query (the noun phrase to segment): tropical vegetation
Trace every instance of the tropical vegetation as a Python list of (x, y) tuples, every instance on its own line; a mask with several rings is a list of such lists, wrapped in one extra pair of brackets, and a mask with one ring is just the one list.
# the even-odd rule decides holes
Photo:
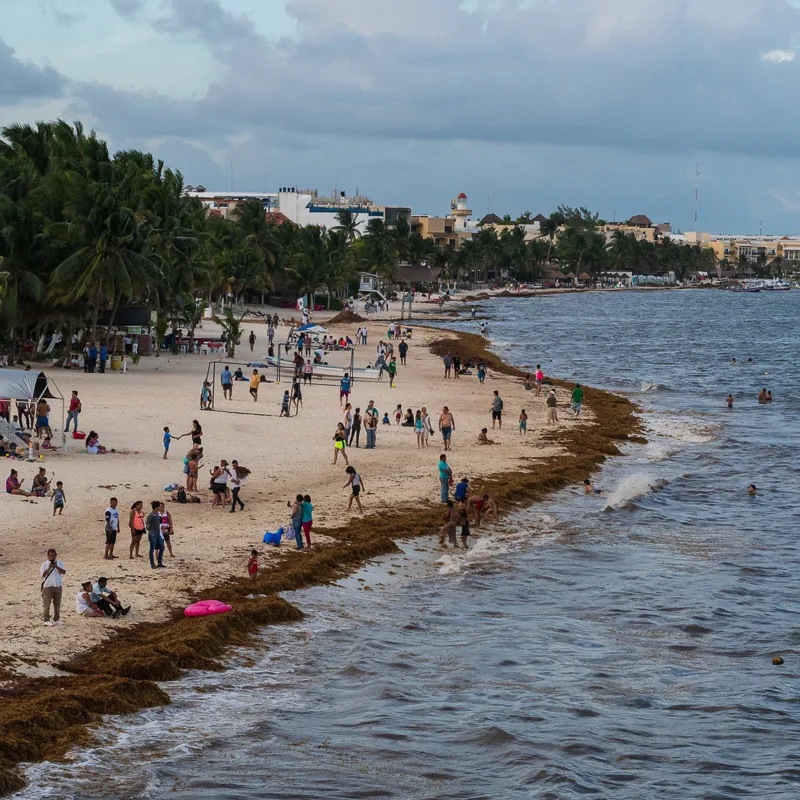
[(156, 316), (155, 331), (159, 340), (172, 328), (182, 326), (193, 336), (202, 318), (200, 306), (216, 305), (221, 319), (234, 328), (238, 315), (228, 316), (225, 308), (261, 300), (277, 289), (327, 303), (355, 294), (357, 272), (366, 271), (394, 280), (402, 264), (428, 265), (441, 271), (440, 280), (477, 283), (503, 280), (532, 281), (540, 279), (546, 266), (566, 274), (597, 276), (609, 269), (651, 273), (674, 271), (680, 279), (694, 271), (713, 271), (713, 253), (665, 239), (654, 244), (620, 232), (608, 243), (597, 216), (584, 208), (560, 207), (540, 223), (540, 237), (528, 240), (523, 226), (534, 221), (529, 211), (504, 226), (486, 226), (459, 248), (442, 246), (412, 230), (404, 219), (390, 229), (381, 219), (370, 219), (365, 227), (356, 212), (343, 210), (333, 228), (297, 227), (279, 215), (267, 214), (258, 200), (238, 205), (229, 218), (207, 213), (198, 200), (185, 194), (182, 175), (148, 153), (132, 150), (111, 153), (106, 143), (79, 123), (57, 122), (7, 126), (0, 131), (0, 338), (14, 353), (16, 344), (58, 327), (67, 341), (80, 329), (95, 341), (99, 327), (110, 330), (120, 309), (132, 305), (148, 306)]

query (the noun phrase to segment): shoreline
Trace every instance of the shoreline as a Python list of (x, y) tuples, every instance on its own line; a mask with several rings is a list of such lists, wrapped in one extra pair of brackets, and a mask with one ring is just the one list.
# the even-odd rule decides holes
[[(295, 621), (303, 617), (302, 611), (276, 594), (332, 582), (355, 572), (373, 557), (397, 551), (396, 541), (435, 534), (441, 512), (440, 506), (429, 501), (411, 504), (401, 512), (352, 518), (344, 524), (318, 530), (330, 543), (299, 560), (283, 551), (267, 562), (254, 587), (246, 578), (231, 577), (193, 596), (195, 600), (216, 598), (235, 606), (229, 614), (188, 620), (177, 607), (164, 622), (145, 622), (117, 631), (110, 639), (56, 666), (66, 674), (48, 678), (29, 678), (7, 675), (8, 683), (0, 692), (0, 793), (8, 793), (25, 785), (16, 768), (20, 763), (62, 759), (72, 746), (93, 741), (90, 727), (103, 714), (123, 714), (171, 702), (167, 694), (154, 682), (176, 679), (187, 669), (224, 670), (221, 660), (230, 648), (247, 644), (251, 632), (265, 625)], [(474, 481), (474, 487), (493, 493), (504, 514), (524, 506), (529, 506), (564, 486), (582, 481), (610, 456), (620, 454), (617, 442), (641, 442), (641, 426), (631, 401), (587, 386), (585, 401), (595, 418), (582, 426), (562, 426), (543, 433), (543, 442), (558, 446), (560, 451), (543, 459), (529, 458), (527, 466), (513, 471), (500, 471)], [(518, 379), (525, 374), (488, 350), (486, 340), (478, 335), (436, 328), (424, 332), (443, 336), (425, 344), (434, 355), (442, 355), (456, 339), (461, 358), (482, 358), (491, 370)], [(565, 388), (572, 383), (551, 379), (555, 386)], [(254, 591), (268, 597), (245, 600)]]

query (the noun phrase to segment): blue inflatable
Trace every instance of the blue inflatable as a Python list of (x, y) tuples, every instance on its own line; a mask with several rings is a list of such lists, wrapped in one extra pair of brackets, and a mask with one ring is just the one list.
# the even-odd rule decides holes
[(265, 532), (263, 539), (263, 543), (272, 544), (278, 546), (284, 533), (284, 527), (282, 526), (275, 532)]

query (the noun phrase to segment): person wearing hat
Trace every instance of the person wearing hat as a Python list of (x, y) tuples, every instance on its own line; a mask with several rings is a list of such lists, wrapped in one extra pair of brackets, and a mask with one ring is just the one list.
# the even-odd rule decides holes
[(557, 407), (557, 397), (554, 389), (551, 389), (548, 394), (546, 399), (547, 413), (547, 421), (548, 425), (554, 424), (558, 424)]

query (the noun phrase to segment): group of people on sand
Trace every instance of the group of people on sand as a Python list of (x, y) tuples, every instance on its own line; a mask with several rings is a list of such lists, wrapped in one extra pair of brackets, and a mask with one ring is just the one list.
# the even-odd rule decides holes
[[(143, 500), (138, 500), (130, 506), (128, 525), (131, 535), (131, 542), (129, 548), (129, 559), (143, 557), (139, 551), (142, 539), (146, 532), (148, 537), (150, 565), (152, 569), (164, 568), (163, 559), (165, 549), (169, 551), (170, 556), (174, 556), (171, 539), (174, 532), (172, 517), (163, 501), (153, 499), (150, 503), (150, 512), (145, 515)], [(105, 513), (105, 548), (104, 559), (111, 560), (119, 558), (113, 554), (120, 526), (117, 498), (112, 497)]]
[[(84, 581), (76, 595), (76, 614), (83, 617), (109, 617), (116, 619), (129, 613), (131, 606), (124, 606), (116, 592), (109, 587), (107, 578), (102, 576), (93, 581)], [(44, 625), (51, 626), (64, 624), (61, 618), (61, 609), (63, 589), (63, 576), (67, 574), (66, 568), (53, 547), (47, 551), (46, 561), (40, 567), (42, 606), (42, 614)]]

